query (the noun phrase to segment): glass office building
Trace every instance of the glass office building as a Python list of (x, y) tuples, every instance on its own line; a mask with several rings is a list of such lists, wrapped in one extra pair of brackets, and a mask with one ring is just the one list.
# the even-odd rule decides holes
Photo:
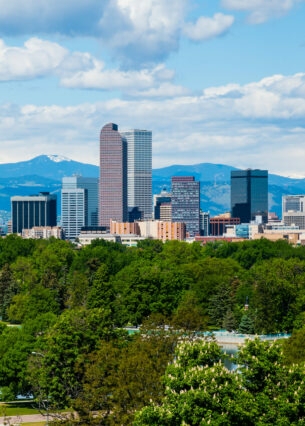
[(268, 221), (268, 170), (255, 170), (247, 169), (249, 170), (235, 171), (231, 171), (231, 216), (235, 218), (240, 218), (240, 223), (249, 223), (257, 219), (257, 217), (261, 217), (263, 224)]
[(37, 195), (25, 196), (15, 196), (11, 197), (12, 227), (12, 233), (16, 233), (21, 234), (23, 229), (30, 229), (36, 226), (43, 227), (50, 226), (52, 227), (57, 225), (57, 199), (56, 195), (51, 194), (48, 192), (42, 192)]
[(98, 178), (85, 177), (79, 176), (73, 176), (69, 177), (63, 177), (62, 181), (61, 200), (61, 224), (67, 239), (73, 239), (77, 237), (84, 226), (94, 227), (98, 226)]
[(152, 131), (135, 129), (133, 130), (123, 131), (119, 133), (127, 140), (127, 153), (128, 173), (127, 177), (128, 187), (128, 209), (131, 210), (138, 207), (142, 220), (150, 220), (152, 216)]
[(172, 222), (183, 222), (186, 226), (186, 232), (188, 236), (193, 237), (200, 234), (200, 182), (195, 180), (194, 176), (178, 176), (172, 178), (171, 204), (172, 208)]

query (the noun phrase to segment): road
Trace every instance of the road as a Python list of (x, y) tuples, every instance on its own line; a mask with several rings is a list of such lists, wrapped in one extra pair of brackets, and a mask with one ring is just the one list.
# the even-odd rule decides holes
[(4, 426), (11, 425), (9, 426), (18, 425), (24, 423), (30, 423), (41, 422), (46, 421), (46, 416), (44, 416), (40, 414), (34, 414), (30, 415), (12, 416), (0, 417), (0, 426)]

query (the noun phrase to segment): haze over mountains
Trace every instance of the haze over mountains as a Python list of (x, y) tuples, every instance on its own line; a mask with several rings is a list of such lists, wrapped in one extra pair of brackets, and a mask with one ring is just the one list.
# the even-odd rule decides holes
[[(60, 205), (60, 198), (61, 180), (63, 176), (71, 176), (76, 174), (88, 177), (99, 177), (99, 166), (77, 162), (57, 155), (41, 155), (30, 160), (16, 163), (0, 164), (0, 210), (10, 211), (10, 197), (14, 195), (29, 195), (44, 191), (54, 192), (58, 194), (58, 200)], [(231, 166), (219, 164), (202, 163), (193, 165), (174, 165), (167, 167), (153, 170), (153, 193), (159, 193), (164, 187), (170, 191), (171, 176), (192, 175), (201, 182), (201, 208), (205, 211), (210, 211), (211, 217), (230, 210), (230, 172), (237, 169)], [(274, 212), (281, 216), (282, 195), (297, 194), (305, 194), (305, 179), (295, 179), (269, 174), (269, 210)]]

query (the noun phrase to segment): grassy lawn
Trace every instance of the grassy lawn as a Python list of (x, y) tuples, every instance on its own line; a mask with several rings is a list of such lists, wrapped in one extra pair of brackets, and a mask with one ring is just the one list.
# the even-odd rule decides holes
[(13, 402), (0, 404), (0, 416), (17, 416), (31, 414), (39, 414), (39, 411), (35, 408), (32, 407), (35, 405), (34, 401), (26, 401), (24, 402)]
[(44, 422), (37, 422), (33, 423), (35, 422), (31, 422), (29, 423), (22, 423), (22, 426), (44, 426), (47, 424)]

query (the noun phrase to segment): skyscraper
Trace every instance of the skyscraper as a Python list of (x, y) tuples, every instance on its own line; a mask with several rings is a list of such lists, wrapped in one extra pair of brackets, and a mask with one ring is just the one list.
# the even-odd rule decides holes
[(180, 176), (178, 177), (172, 177), (172, 195), (171, 199), (172, 211), (172, 222), (183, 222), (186, 226), (186, 231), (189, 236), (193, 237), (200, 234), (200, 182), (195, 180), (194, 176)]
[(135, 129), (120, 132), (122, 136), (126, 138), (127, 142), (128, 162), (128, 210), (130, 211), (136, 207), (137, 207), (141, 214), (141, 219), (150, 219), (152, 215), (152, 131)]
[(63, 177), (62, 181), (61, 202), (61, 223), (67, 239), (75, 239), (79, 234), (82, 227), (87, 226), (96, 227), (98, 224), (98, 179), (79, 176), (74, 176), (70, 177)]
[(109, 228), (111, 219), (120, 222), (126, 222), (128, 213), (127, 200), (127, 144), (126, 140), (118, 131), (118, 126), (113, 123), (107, 123), (102, 129), (100, 135), (100, 174), (99, 209), (99, 225)]
[(256, 170), (247, 169), (249, 170), (231, 171), (231, 213), (232, 217), (240, 218), (240, 223), (248, 223), (256, 219), (257, 216), (261, 216), (264, 224), (268, 221), (268, 170)]
[(38, 195), (24, 196), (15, 196), (11, 197), (12, 227), (12, 233), (17, 233), (21, 234), (23, 229), (30, 229), (36, 226), (56, 226), (57, 222), (57, 199), (56, 195), (52, 195), (47, 192), (42, 192)]

